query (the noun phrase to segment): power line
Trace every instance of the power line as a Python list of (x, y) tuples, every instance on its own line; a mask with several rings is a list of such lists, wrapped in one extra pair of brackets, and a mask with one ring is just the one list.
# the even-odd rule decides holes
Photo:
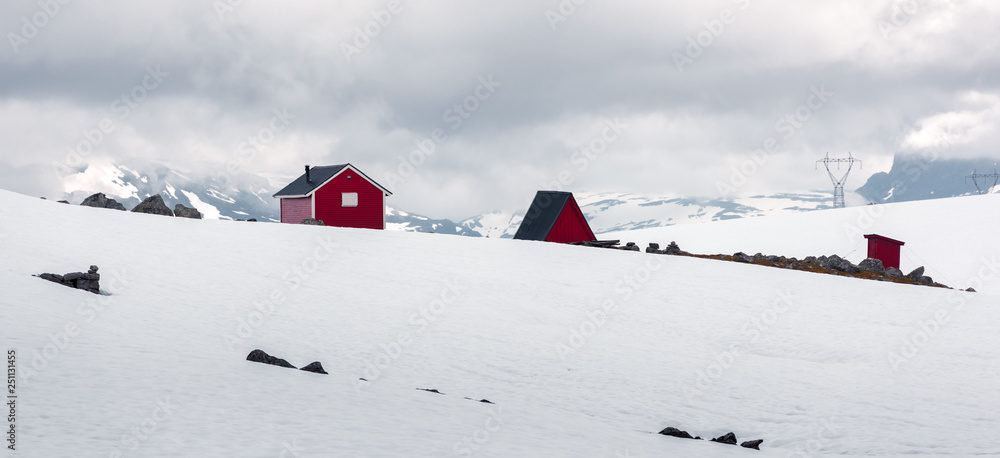
[[(817, 161), (816, 168), (819, 163), (824, 163), (826, 169), (834, 186), (834, 197), (833, 208), (845, 208), (844, 188), (844, 184), (855, 162), (861, 166), (861, 161), (855, 158), (854, 159), (850, 152), (848, 158), (830, 158), (828, 152), (825, 158)], [(839, 180), (832, 171), (829, 164), (836, 163), (839, 171), (841, 163), (847, 163), (847, 170)]]

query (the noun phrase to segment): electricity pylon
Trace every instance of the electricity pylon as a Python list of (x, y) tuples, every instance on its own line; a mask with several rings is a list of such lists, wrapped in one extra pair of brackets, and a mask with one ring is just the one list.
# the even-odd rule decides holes
[[(849, 153), (849, 158), (830, 158), (828, 152), (825, 158), (817, 161), (817, 169), (819, 163), (824, 163), (827, 171), (834, 186), (834, 197), (833, 208), (845, 208), (845, 203), (844, 190), (843, 186), (855, 162), (859, 163), (859, 168), (861, 165), (861, 161), (855, 158)], [(847, 170), (841, 178), (839, 179), (834, 175), (830, 167), (830, 163), (836, 163), (839, 171), (841, 163), (847, 163)]]

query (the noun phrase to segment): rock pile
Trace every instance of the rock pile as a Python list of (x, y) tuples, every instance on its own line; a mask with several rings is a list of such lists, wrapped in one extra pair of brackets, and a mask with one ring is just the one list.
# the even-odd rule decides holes
[(675, 241), (671, 241), (669, 245), (665, 249), (661, 250), (659, 248), (659, 244), (651, 242), (644, 252), (648, 253), (662, 254), (673, 255), (685, 255), (690, 254), (680, 249)]
[(302, 221), (301, 224), (306, 225), (326, 226), (324, 225), (326, 224), (322, 221), (311, 218), (307, 218)]
[(37, 277), (69, 287), (86, 291), (100, 295), (100, 283), (99, 285), (100, 276), (97, 272), (99, 266), (91, 265), (87, 273), (78, 272), (68, 273), (63, 275), (47, 273), (37, 275)]
[(108, 208), (117, 210), (126, 211), (125, 207), (114, 199), (108, 197), (103, 193), (96, 193), (83, 200), (83, 202), (79, 205), (100, 208)]
[[(689, 439), (702, 440), (700, 436), (692, 437), (690, 433), (673, 427), (667, 427), (659, 432), (660, 435), (665, 435), (680, 438)], [(734, 433), (730, 432), (722, 436), (715, 438), (709, 440), (711, 441), (731, 445), (736, 445), (738, 441)], [(763, 441), (762, 439), (757, 439), (759, 440), (747, 441), (740, 444), (741, 447), (758, 450)]]
[[(246, 359), (249, 361), (295, 369), (297, 368), (291, 364), (286, 360), (270, 355), (260, 349), (256, 349), (249, 353)], [(323, 368), (322, 364), (318, 361), (315, 361), (300, 369), (301, 370), (321, 374), (328, 374)]]

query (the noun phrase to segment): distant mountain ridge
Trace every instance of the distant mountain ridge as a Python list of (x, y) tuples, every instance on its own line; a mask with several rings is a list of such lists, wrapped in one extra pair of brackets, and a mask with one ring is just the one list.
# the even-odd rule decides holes
[[(856, 192), (873, 203), (886, 203), (911, 201), (961, 196), (977, 194), (976, 185), (967, 177), (975, 171), (981, 174), (991, 174), (998, 169), (996, 159), (945, 159), (932, 156), (914, 155), (902, 155), (896, 154), (890, 171), (876, 173), (861, 187)], [(987, 192), (994, 184), (994, 179), (978, 182), (983, 192)], [(1000, 189), (994, 188), (991, 192), (998, 192)]]
[[(63, 198), (75, 203), (96, 192), (104, 192), (130, 209), (150, 195), (160, 194), (171, 209), (177, 203), (196, 208), (209, 219), (280, 221), (279, 201), (271, 196), (294, 177), (267, 177), (243, 172), (211, 174), (177, 170), (156, 162), (131, 160), (92, 166), (64, 180), (65, 192)], [(575, 197), (596, 234), (720, 220), (831, 208), (831, 193), (826, 191), (805, 192), (730, 198), (707, 198), (672, 196), (647, 196), (628, 193), (604, 192), (574, 192)], [(929, 162), (918, 157), (897, 157), (890, 172), (874, 174), (857, 192), (860, 196), (873, 202), (894, 202), (973, 194), (976, 189), (963, 179), (974, 169), (992, 173), (992, 161), (937, 160)], [(386, 219), (388, 229), (479, 237), (508, 238), (513, 237), (534, 194), (534, 190), (526, 194), (522, 209), (486, 212), (457, 222), (447, 219), (437, 219), (387, 206)], [(223, 170), (220, 166), (204, 170)]]

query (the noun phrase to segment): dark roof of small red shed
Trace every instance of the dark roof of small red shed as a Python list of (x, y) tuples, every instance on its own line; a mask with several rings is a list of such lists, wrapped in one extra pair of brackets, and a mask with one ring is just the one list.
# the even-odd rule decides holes
[(890, 242), (900, 245), (900, 246), (905, 245), (905, 242), (904, 242), (883, 236), (876, 234), (868, 234), (863, 236), (865, 237), (863, 238), (869, 239), (873, 238)]
[[(544, 241), (550, 232), (569, 201), (573, 199), (572, 193), (563, 191), (538, 191), (518, 229), (513, 239)], [(590, 231), (589, 224), (586, 231)]]

